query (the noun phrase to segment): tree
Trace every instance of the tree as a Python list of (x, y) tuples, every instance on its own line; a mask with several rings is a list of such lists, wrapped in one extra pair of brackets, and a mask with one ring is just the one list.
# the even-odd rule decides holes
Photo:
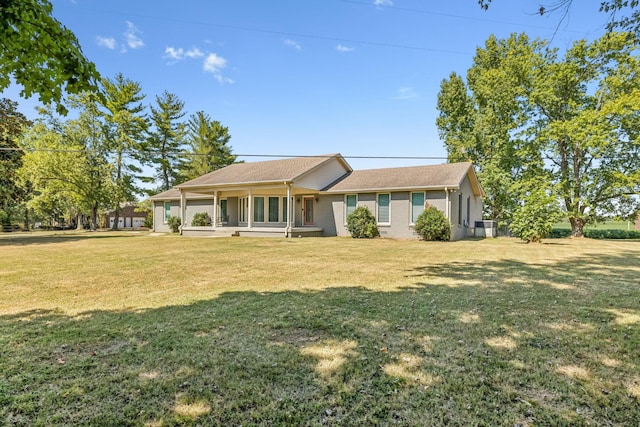
[(562, 214), (559, 208), (557, 199), (553, 194), (553, 192), (548, 190), (537, 181), (522, 183), (519, 193), (523, 195), (523, 200), (514, 211), (513, 220), (509, 225), (510, 231), (516, 236), (529, 243), (535, 242), (540, 243), (542, 239), (548, 236), (551, 232), (554, 225), (562, 218)]
[(11, 214), (12, 208), (18, 204), (26, 195), (24, 186), (19, 185), (17, 179), (17, 172), (21, 166), (24, 153), (19, 147), (17, 141), (22, 134), (26, 127), (32, 124), (24, 115), (17, 111), (18, 103), (3, 97), (0, 101), (0, 208), (4, 213), (3, 218), (6, 223), (11, 223)]
[[(640, 0), (608, 0), (600, 2), (599, 11), (609, 15), (608, 21), (606, 27), (608, 32), (612, 32), (618, 30), (633, 32), (640, 37), (640, 11), (638, 8), (640, 4)], [(557, 0), (553, 3), (538, 5), (538, 13), (541, 15), (547, 15), (558, 12), (562, 14), (561, 20), (564, 20), (573, 4), (573, 0)], [(492, 2), (492, 0), (477, 0), (482, 9), (487, 10)]]
[(32, 207), (42, 212), (59, 213), (63, 210), (70, 215), (78, 217), (76, 224), (79, 229), (83, 226), (82, 216), (88, 215), (92, 231), (96, 229), (99, 209), (106, 206), (113, 188), (111, 180), (111, 167), (104, 156), (101, 146), (100, 124), (96, 120), (98, 112), (90, 94), (83, 94), (71, 100), (74, 106), (81, 108), (77, 119), (49, 126), (42, 120), (31, 129), (25, 136), (22, 143), (27, 153), (24, 158), (24, 164), (20, 172), (22, 179), (27, 180), (33, 184), (35, 194), (30, 203)]
[(11, 77), (23, 87), (21, 95), (27, 98), (38, 92), (40, 101), (46, 104), (55, 103), (57, 112), (66, 115), (67, 109), (62, 103), (63, 92), (76, 94), (85, 91), (97, 92), (100, 76), (93, 63), (86, 59), (74, 34), (51, 16), (52, 6), (48, 0), (0, 0), (0, 45), (2, 53), (0, 57), (0, 92), (11, 84)]
[(487, 194), (485, 201), (485, 216), (503, 223), (508, 222), (517, 204), (517, 196), (511, 189), (514, 181), (522, 171), (524, 159), (515, 152), (524, 143), (514, 137), (516, 131), (522, 127), (527, 119), (527, 109), (522, 103), (524, 95), (530, 85), (530, 68), (534, 62), (534, 49), (542, 47), (540, 42), (531, 43), (525, 35), (513, 35), (509, 39), (499, 40), (493, 35), (486, 41), (484, 49), (478, 49), (472, 67), (467, 74), (468, 88), (460, 76), (454, 73), (441, 84), (437, 107), (440, 113), (436, 123), (440, 136), (446, 143), (449, 162), (472, 161), (477, 166), (479, 177)]
[(170, 189), (176, 181), (180, 162), (180, 152), (183, 148), (185, 131), (185, 124), (179, 121), (186, 114), (183, 110), (185, 104), (174, 95), (166, 91), (160, 96), (156, 96), (157, 107), (151, 106), (151, 121), (154, 128), (149, 134), (147, 149), (151, 153), (148, 162), (156, 167), (156, 177), (161, 181), (159, 191), (164, 191)]
[[(498, 151), (498, 159), (513, 156), (513, 163), (499, 164), (498, 170), (512, 180), (508, 189), (521, 203), (527, 194), (516, 184), (549, 175), (551, 186), (548, 190), (561, 201), (572, 226), (572, 236), (582, 236), (584, 225), (593, 222), (606, 213), (623, 214), (638, 208), (638, 199), (633, 197), (640, 192), (640, 145), (638, 139), (640, 124), (640, 62), (634, 52), (639, 46), (637, 38), (629, 33), (610, 33), (593, 42), (577, 41), (560, 60), (556, 50), (551, 50), (538, 41), (531, 42), (525, 37), (512, 36), (506, 41), (488, 40), (485, 49), (480, 49), (468, 74), (467, 95), (471, 106), (459, 114), (454, 105), (465, 105), (460, 100), (460, 90), (441, 90), (438, 103), (442, 113), (437, 124), (450, 152), (463, 152), (483, 170), (494, 163), (495, 152), (489, 144), (498, 130), (497, 140), (504, 147)], [(496, 41), (498, 46), (510, 46), (499, 55), (489, 55), (497, 60), (489, 67), (484, 57), (495, 50)], [(499, 120), (489, 122), (491, 127), (479, 126), (488, 115), (497, 115)], [(455, 84), (450, 81), (443, 84), (446, 89)], [(482, 132), (487, 129), (492, 131), (488, 136)], [(462, 127), (463, 119), (471, 123)], [(505, 157), (500, 153), (512, 153)], [(546, 180), (539, 180), (541, 186)]]
[(122, 202), (135, 200), (135, 194), (140, 192), (136, 180), (142, 172), (140, 164), (144, 160), (145, 142), (148, 123), (144, 112), (145, 108), (141, 102), (145, 97), (139, 84), (125, 78), (122, 74), (118, 74), (114, 80), (104, 79), (103, 83), (105, 95), (102, 101), (104, 123), (104, 137), (106, 141), (106, 146), (110, 154), (110, 159), (114, 165), (114, 174), (113, 179), (115, 187), (112, 197), (111, 207), (115, 214), (113, 229), (117, 229)]
[(182, 165), (181, 176), (181, 181), (189, 180), (226, 166), (235, 162), (236, 156), (231, 153), (231, 148), (228, 144), (231, 137), (227, 127), (223, 127), (219, 121), (211, 120), (207, 114), (199, 110), (196, 114), (190, 116), (187, 125), (187, 139), (190, 149), (190, 155)]

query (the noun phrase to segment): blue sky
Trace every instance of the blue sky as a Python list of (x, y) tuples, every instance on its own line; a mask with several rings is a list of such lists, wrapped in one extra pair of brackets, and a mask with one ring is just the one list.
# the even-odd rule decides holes
[[(395, 156), (446, 157), (446, 152), (435, 127), (437, 95), (441, 81), (454, 71), (464, 76), (472, 63), (474, 52), (492, 34), (504, 38), (515, 32), (548, 39), (553, 36), (553, 45), (563, 50), (579, 38), (594, 39), (602, 34), (606, 16), (598, 11), (600, 0), (580, 0), (563, 21), (558, 14), (542, 17), (536, 14), (540, 2), (528, 0), (495, 0), (489, 11), (481, 11), (476, 0), (427, 1), (423, 0), (239, 0), (191, 1), (53, 0), (54, 16), (76, 34), (87, 57), (94, 62), (103, 76), (112, 78), (119, 72), (140, 84), (149, 104), (166, 89), (181, 98), (189, 115), (201, 109), (230, 129), (232, 147), (236, 154), (307, 155), (339, 152), (346, 156)], [(446, 160), (347, 159), (355, 169), (439, 163)], [(11, 87), (1, 95), (18, 101), (23, 112), (33, 119), (35, 100), (18, 99), (19, 88)], [(253, 157), (243, 157), (246, 162), (261, 159)]]

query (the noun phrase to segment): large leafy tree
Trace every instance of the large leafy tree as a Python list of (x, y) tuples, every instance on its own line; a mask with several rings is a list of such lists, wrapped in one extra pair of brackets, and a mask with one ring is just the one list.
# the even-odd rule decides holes
[(439, 97), (440, 116), (437, 124), (452, 159), (464, 157), (477, 163), (483, 173), (492, 167), (505, 177), (506, 187), (489, 181), (488, 192), (508, 191), (518, 198), (515, 208), (527, 197), (530, 203), (543, 197), (532, 198), (517, 189), (544, 186), (546, 192), (560, 200), (571, 223), (573, 236), (582, 236), (584, 225), (594, 221), (603, 213), (627, 214), (638, 207), (638, 200), (633, 196), (640, 193), (640, 79), (640, 61), (634, 53), (639, 46), (638, 41), (631, 33), (609, 33), (601, 39), (590, 43), (578, 41), (560, 58), (557, 51), (548, 49), (541, 42), (531, 42), (524, 36), (513, 36), (505, 41), (490, 38), (483, 49), (479, 49), (467, 77), (467, 86), (457, 75), (444, 82)]
[(138, 83), (125, 78), (122, 74), (118, 74), (114, 80), (107, 79), (103, 81), (105, 96), (101, 102), (104, 121), (104, 127), (103, 131), (107, 149), (114, 167), (113, 179), (115, 187), (112, 194), (111, 207), (115, 214), (113, 229), (117, 229), (121, 205), (126, 202), (135, 200), (135, 194), (140, 192), (137, 182), (142, 172), (140, 165), (144, 161), (145, 143), (147, 137), (148, 123), (145, 113), (145, 108), (142, 102), (145, 97)]
[(190, 150), (185, 161), (183, 162), (181, 170), (181, 181), (189, 180), (226, 166), (235, 162), (236, 156), (232, 154), (232, 148), (228, 144), (231, 137), (227, 127), (222, 126), (220, 122), (213, 120), (204, 112), (200, 111), (190, 116), (187, 125), (187, 140)]
[(98, 112), (91, 95), (87, 93), (72, 98), (71, 103), (78, 111), (78, 118), (64, 122), (45, 123), (43, 119), (28, 132), (22, 142), (27, 153), (20, 173), (23, 179), (33, 183), (34, 196), (30, 203), (31, 207), (45, 214), (58, 214), (62, 212), (78, 217), (77, 226), (82, 226), (82, 216), (88, 216), (91, 229), (96, 229), (98, 221), (97, 217), (100, 209), (105, 207), (113, 190), (111, 178), (112, 167), (105, 158), (100, 124), (97, 120)]
[(68, 111), (62, 103), (63, 93), (79, 93), (83, 91), (97, 91), (100, 77), (93, 63), (86, 59), (75, 35), (52, 16), (52, 4), (47, 0), (0, 0), (0, 46), (2, 53), (0, 57), (0, 91), (8, 87), (13, 79), (23, 87), (21, 95), (28, 98), (37, 92), (41, 101), (46, 104), (55, 103), (58, 112), (64, 114)]
[(23, 152), (18, 145), (18, 139), (21, 135), (27, 126), (32, 124), (24, 115), (17, 111), (18, 103), (3, 97), (0, 101), (0, 208), (3, 212), (3, 217), (4, 221), (10, 223), (11, 219), (12, 208), (25, 196), (25, 190), (24, 186), (19, 185), (17, 178), (17, 171), (22, 166)]
[(165, 191), (172, 187), (177, 178), (180, 162), (180, 152), (183, 151), (185, 131), (185, 125), (181, 120), (185, 115), (183, 102), (175, 95), (166, 91), (160, 96), (156, 96), (156, 105), (151, 105), (151, 122), (154, 128), (150, 131), (147, 146), (149, 157), (146, 161), (154, 166), (156, 174), (155, 178), (160, 180), (159, 191)]
[[(640, 0), (606, 0), (600, 2), (599, 11), (609, 15), (606, 27), (608, 31), (620, 30), (633, 32), (640, 37)], [(562, 13), (562, 19), (567, 16), (567, 13), (574, 3), (574, 0), (556, 0), (552, 2), (539, 4), (537, 6), (539, 15), (547, 15), (555, 13)], [(492, 2), (492, 0), (477, 0), (481, 8), (487, 10)]]

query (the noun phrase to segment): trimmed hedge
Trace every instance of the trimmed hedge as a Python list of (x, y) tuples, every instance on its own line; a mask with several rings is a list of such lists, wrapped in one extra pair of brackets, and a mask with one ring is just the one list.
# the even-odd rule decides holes
[(376, 219), (366, 206), (359, 206), (347, 216), (347, 228), (353, 238), (373, 238), (379, 236), (379, 231), (376, 224)]
[[(584, 237), (594, 239), (640, 239), (640, 231), (631, 231), (615, 229), (586, 229), (583, 231)], [(548, 238), (566, 238), (571, 236), (571, 229), (564, 229), (554, 228)]]

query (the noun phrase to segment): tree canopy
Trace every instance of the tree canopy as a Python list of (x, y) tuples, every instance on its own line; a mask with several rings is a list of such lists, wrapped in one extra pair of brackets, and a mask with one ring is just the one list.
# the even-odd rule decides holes
[(14, 79), (22, 88), (21, 95), (27, 98), (37, 93), (41, 102), (48, 105), (54, 103), (59, 114), (66, 114), (67, 109), (62, 102), (64, 93), (76, 94), (86, 91), (97, 92), (100, 76), (94, 64), (85, 57), (76, 36), (52, 16), (52, 4), (47, 0), (0, 0), (0, 46), (2, 53), (0, 57), (0, 91), (8, 87)]
[(550, 199), (531, 189), (544, 188), (547, 194), (560, 201), (571, 223), (573, 236), (582, 236), (584, 225), (596, 221), (603, 213), (615, 213), (625, 216), (638, 209), (639, 205), (636, 195), (640, 193), (640, 78), (640, 61), (635, 52), (639, 48), (638, 39), (631, 33), (609, 33), (594, 42), (578, 41), (560, 58), (557, 50), (550, 49), (539, 40), (531, 41), (524, 35), (513, 35), (504, 41), (489, 37), (484, 47), (478, 50), (466, 81), (454, 74), (442, 83), (438, 99), (439, 114), (437, 125), (452, 161), (465, 159), (475, 161), (488, 194), (488, 215), (498, 220), (512, 220), (514, 213), (524, 209), (524, 200), (548, 203)]

